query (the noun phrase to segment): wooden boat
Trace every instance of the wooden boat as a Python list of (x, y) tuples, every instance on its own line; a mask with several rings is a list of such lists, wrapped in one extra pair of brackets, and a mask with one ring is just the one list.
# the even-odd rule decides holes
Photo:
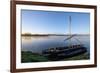
[(47, 54), (56, 53), (56, 54), (63, 53), (69, 53), (75, 51), (79, 51), (77, 50), (84, 52), (82, 51), (86, 51), (86, 48), (81, 45), (71, 45), (73, 46), (60, 47), (53, 48), (47, 49), (43, 51), (43, 54)]
[(62, 59), (71, 57), (82, 54), (87, 52), (87, 51), (86, 47), (84, 47), (81, 45), (73, 45), (73, 46), (59, 47), (47, 49), (42, 52), (44, 56), (48, 57), (48, 59), (53, 60), (61, 60)]

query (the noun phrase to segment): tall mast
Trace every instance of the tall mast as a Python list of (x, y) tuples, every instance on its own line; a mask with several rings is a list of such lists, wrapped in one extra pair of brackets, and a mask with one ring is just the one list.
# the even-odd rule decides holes
[[(68, 37), (71, 37), (71, 20), (71, 16), (69, 16), (69, 34), (70, 36)], [(70, 39), (70, 46), (71, 44), (71, 38)]]

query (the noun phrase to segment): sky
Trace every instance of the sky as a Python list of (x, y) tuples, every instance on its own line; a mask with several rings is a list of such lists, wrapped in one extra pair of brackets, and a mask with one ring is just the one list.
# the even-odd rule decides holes
[(89, 34), (90, 32), (90, 13), (70, 12), (62, 12), (58, 11), (60, 12), (54, 11), (46, 11), (30, 10), (21, 10), (21, 21), (22, 29), (22, 33), (26, 33), (39, 34), (69, 34), (69, 26), (70, 28), (69, 23), (69, 18), (71, 15), (71, 34)]

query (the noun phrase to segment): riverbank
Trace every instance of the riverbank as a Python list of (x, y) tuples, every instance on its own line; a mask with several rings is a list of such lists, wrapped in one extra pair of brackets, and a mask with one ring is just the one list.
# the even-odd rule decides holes
[[(42, 55), (35, 53), (33, 53), (29, 51), (21, 51), (21, 62), (24, 63), (37, 62), (44, 62), (53, 61), (49, 59), (47, 59), (49, 58)], [(87, 53), (83, 53), (85, 54), (82, 54), (68, 58), (65, 57), (64, 59), (58, 61), (62, 61), (75, 60), (85, 60), (89, 59), (89, 54)]]

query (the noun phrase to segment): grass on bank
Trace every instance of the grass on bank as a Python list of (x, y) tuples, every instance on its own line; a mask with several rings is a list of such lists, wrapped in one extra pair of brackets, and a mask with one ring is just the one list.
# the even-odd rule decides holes
[[(47, 59), (49, 58), (42, 55), (35, 53), (33, 53), (29, 51), (22, 51), (21, 54), (21, 61), (22, 63), (26, 63), (30, 62), (28, 63), (33, 62), (44, 62), (53, 61), (49, 59)], [(67, 58), (62, 59), (62, 61), (75, 60), (85, 60), (89, 59), (89, 54), (87, 53), (83, 53), (85, 54), (81, 54), (73, 57)]]
[(45, 57), (41, 55), (34, 53), (33, 53), (29, 51), (25, 52), (27, 51), (22, 51), (21, 54), (21, 61), (22, 63), (29, 62), (44, 62), (49, 60)]

